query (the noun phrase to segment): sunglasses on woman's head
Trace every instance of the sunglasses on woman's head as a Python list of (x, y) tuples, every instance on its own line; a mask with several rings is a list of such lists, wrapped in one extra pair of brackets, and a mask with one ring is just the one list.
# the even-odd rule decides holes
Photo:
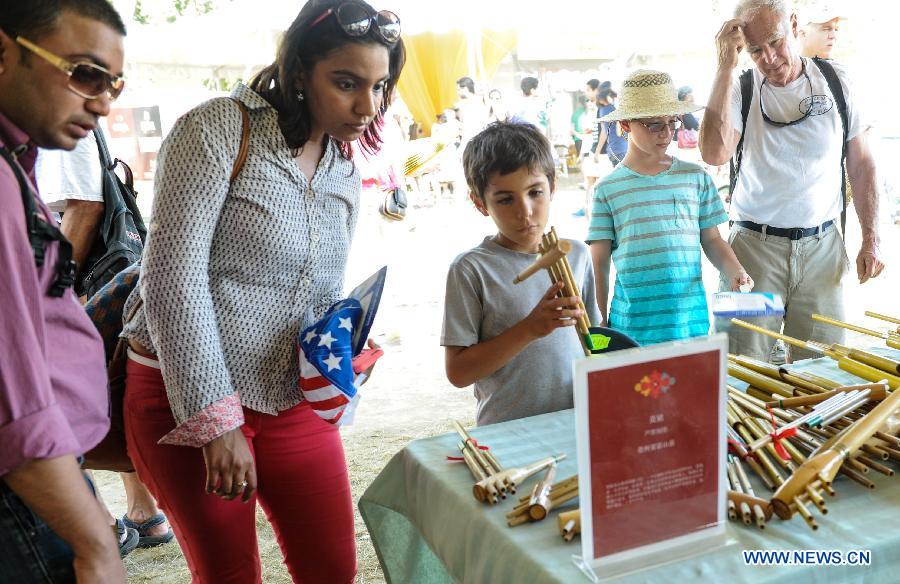
[(372, 11), (367, 5), (351, 1), (339, 5), (335, 8), (329, 8), (313, 21), (308, 28), (308, 31), (324, 20), (330, 15), (334, 14), (338, 24), (348, 36), (361, 37), (368, 33), (373, 24), (380, 37), (389, 44), (394, 44), (399, 40), (401, 33), (399, 17), (392, 12), (384, 10), (377, 12)]
[(95, 99), (107, 92), (110, 101), (115, 100), (121, 93), (124, 87), (124, 79), (120, 76), (116, 76), (103, 67), (89, 61), (82, 61), (75, 63), (70, 62), (44, 49), (22, 37), (18, 35), (16, 42), (31, 52), (47, 61), (68, 76), (68, 88), (73, 92), (86, 99)]

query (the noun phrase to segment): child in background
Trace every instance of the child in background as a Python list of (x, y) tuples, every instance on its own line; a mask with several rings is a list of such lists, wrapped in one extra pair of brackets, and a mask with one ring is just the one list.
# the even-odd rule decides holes
[[(499, 233), (486, 237), (481, 244), (457, 257), (449, 268), (441, 343), (445, 347), (446, 373), (451, 383), (460, 388), (474, 383), (477, 402), (477, 425), (484, 425), (573, 407), (571, 361), (584, 355), (574, 325), (581, 312), (574, 297), (556, 298), (560, 285), (548, 285), (546, 279), (536, 275), (515, 286), (512, 279), (538, 258), (538, 247), (546, 227), (555, 185), (555, 171), (550, 144), (540, 130), (529, 124), (495, 122), (473, 138), (465, 148), (463, 162), (471, 199), (479, 213), (492, 218)], [(591, 322), (599, 322), (590, 256), (586, 244), (572, 240), (573, 249), (568, 258)]]
[[(680, 122), (679, 115), (700, 109), (691, 103), (679, 101), (670, 76), (660, 71), (637, 70), (626, 79), (618, 108), (601, 119), (608, 122), (618, 121), (631, 138), (625, 159), (595, 188), (588, 238), (592, 253), (599, 307), (607, 325), (627, 334), (642, 345), (708, 334), (709, 326), (706, 296), (701, 275), (701, 249), (736, 291), (743, 285), (752, 287), (752, 280), (738, 261), (728, 243), (720, 236), (717, 225), (728, 220), (712, 178), (698, 166), (667, 155), (666, 151)], [(607, 314), (610, 259), (616, 263), (616, 280), (612, 303)]]

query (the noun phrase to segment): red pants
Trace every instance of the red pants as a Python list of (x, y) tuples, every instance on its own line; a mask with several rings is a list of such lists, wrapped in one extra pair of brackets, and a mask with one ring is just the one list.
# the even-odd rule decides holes
[(256, 534), (256, 503), (257, 497), (273, 527), (286, 564), (294, 582), (352, 583), (356, 572), (354, 517), (348, 475), (340, 435), (336, 427), (320, 419), (305, 402), (274, 417), (244, 408), (245, 423), (242, 429), (255, 460), (259, 488), (247, 504), (205, 493), (206, 469), (201, 449), (157, 444), (160, 438), (176, 427), (159, 370), (128, 360), (124, 411), (129, 452), (139, 477), (165, 510), (191, 571), (194, 583), (258, 583), (262, 581)]

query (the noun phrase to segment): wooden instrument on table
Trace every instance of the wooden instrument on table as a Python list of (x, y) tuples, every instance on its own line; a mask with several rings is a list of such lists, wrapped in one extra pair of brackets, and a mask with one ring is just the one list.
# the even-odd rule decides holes
[(731, 319), (732, 323), (742, 327), (783, 341), (794, 346), (822, 354), (836, 360), (839, 368), (868, 381), (875, 382), (885, 381), (893, 389), (900, 389), (900, 378), (897, 374), (897, 368), (898, 362), (864, 351), (849, 348), (838, 344), (828, 345), (811, 341), (804, 341), (754, 325), (739, 319)]
[(789, 519), (798, 512), (812, 529), (817, 529), (816, 523), (806, 505), (810, 501), (825, 513), (824, 499), (821, 494), (823, 491), (833, 495), (831, 485), (841, 465), (875, 435), (886, 419), (894, 413), (900, 405), (900, 391), (895, 391), (857, 421), (833, 436), (812, 453), (807, 459), (779, 488), (773, 496), (772, 503), (775, 512), (781, 519)]
[(457, 421), (453, 421), (454, 428), (464, 441), (456, 443), (463, 456), (463, 460), (476, 481), (473, 487), (473, 495), (479, 501), (494, 505), (501, 499), (505, 499), (508, 494), (515, 494), (518, 485), (532, 475), (565, 459), (565, 454), (548, 457), (520, 468), (504, 469), (490, 451), (481, 447)]
[(767, 402), (767, 406), (771, 407), (786, 408), (794, 408), (800, 406), (813, 406), (828, 400), (838, 394), (858, 390), (870, 389), (869, 399), (873, 401), (881, 401), (887, 396), (887, 387), (883, 384), (860, 384), (862, 385), (844, 386), (840, 387), (825, 393), (783, 399)]
[(865, 311), (864, 314), (871, 317), (898, 325), (896, 332), (900, 335), (900, 318), (897, 318), (885, 315), (870, 311)]
[(513, 284), (520, 283), (542, 269), (547, 269), (552, 283), (564, 283), (557, 297), (577, 297), (577, 308), (582, 311), (582, 315), (576, 319), (575, 326), (586, 357), (590, 355), (592, 347), (590, 331), (591, 324), (567, 257), (572, 248), (571, 243), (567, 241), (558, 239), (555, 228), (551, 228), (550, 232), (542, 237), (542, 242), (539, 248), (540, 257), (514, 279)]
[[(888, 347), (900, 350), (900, 333), (892, 331), (883, 332), (855, 325), (821, 315), (817, 314), (812, 314), (812, 319), (819, 322), (823, 322), (830, 325), (850, 330), (871, 336), (883, 339)], [(896, 365), (900, 366), (900, 362)], [(899, 368), (896, 372), (900, 372)]]
[(576, 509), (560, 513), (558, 517), (558, 525), (561, 534), (565, 542), (571, 542), (575, 536), (581, 533), (580, 509)]
[(523, 523), (543, 520), (548, 515), (549, 511), (562, 505), (578, 496), (578, 476), (573, 476), (550, 486), (553, 477), (547, 477), (535, 486), (530, 496), (522, 497), (514, 509), (506, 515), (509, 527), (514, 527)]

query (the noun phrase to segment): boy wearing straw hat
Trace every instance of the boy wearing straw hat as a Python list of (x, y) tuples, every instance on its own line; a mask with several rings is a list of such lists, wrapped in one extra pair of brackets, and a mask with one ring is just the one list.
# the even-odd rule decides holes
[[(629, 136), (630, 143), (624, 160), (595, 188), (588, 238), (593, 259), (599, 308), (607, 325), (629, 335), (642, 345), (708, 334), (709, 327), (706, 297), (701, 274), (701, 249), (716, 268), (728, 278), (733, 291), (753, 283), (716, 227), (728, 219), (713, 181), (699, 166), (667, 155), (666, 151), (681, 121), (679, 116), (701, 109), (692, 103), (679, 101), (673, 82), (667, 73), (649, 70), (636, 70), (624, 81), (617, 110), (603, 117), (603, 121), (620, 123)], [(616, 278), (612, 302), (607, 313), (610, 261), (615, 262)]]
[[(570, 329), (582, 314), (575, 297), (556, 298), (560, 286), (548, 286), (545, 278), (533, 277), (513, 286), (516, 276), (535, 262), (548, 219), (555, 185), (555, 167), (548, 139), (532, 124), (495, 122), (474, 137), (465, 148), (463, 162), (471, 199), (479, 213), (492, 219), (497, 228), (496, 235), (486, 237), (478, 246), (459, 255), (450, 266), (447, 282), (441, 344), (445, 349), (445, 364), (448, 381), (460, 388), (473, 384), (478, 404), (476, 421), (479, 426), (556, 411), (573, 407), (571, 361), (584, 355), (577, 332)], [(599, 321), (589, 249), (582, 242), (570, 241), (572, 248), (568, 255), (576, 287), (580, 292), (590, 322)]]

